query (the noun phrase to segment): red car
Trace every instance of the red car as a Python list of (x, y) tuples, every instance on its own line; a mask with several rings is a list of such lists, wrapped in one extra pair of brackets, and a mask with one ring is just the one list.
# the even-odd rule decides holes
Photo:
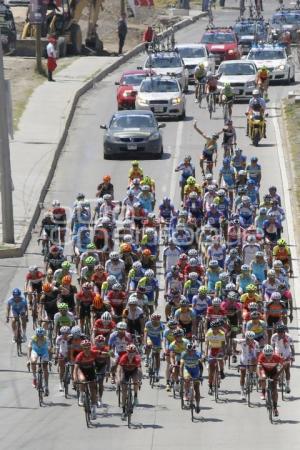
[(219, 65), (222, 61), (227, 60), (237, 60), (241, 58), (241, 53), (236, 34), (235, 33), (232, 28), (212, 28), (206, 30), (202, 36), (201, 43), (205, 44), (208, 52), (214, 56), (216, 64)]
[(118, 86), (117, 92), (117, 96), (118, 110), (127, 109), (135, 109), (135, 101), (136, 95), (142, 81), (146, 76), (150, 74), (150, 72), (145, 70), (132, 70), (124, 72), (119, 82), (114, 83)]

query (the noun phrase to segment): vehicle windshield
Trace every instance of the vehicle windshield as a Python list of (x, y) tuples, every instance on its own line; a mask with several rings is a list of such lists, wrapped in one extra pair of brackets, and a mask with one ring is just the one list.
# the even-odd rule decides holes
[(126, 115), (122, 116), (114, 116), (110, 124), (110, 128), (111, 130), (130, 129), (151, 128), (155, 127), (154, 118), (149, 115)]
[(300, 15), (298, 14), (293, 14), (282, 14), (274, 16), (273, 16), (272, 20), (272, 24), (280, 24), (284, 25), (287, 24), (289, 25), (300, 24)]
[(178, 83), (174, 80), (149, 79), (143, 82), (140, 89), (140, 92), (149, 92), (147, 93), (154, 92), (160, 93), (169, 92), (178, 92), (179, 90)]
[(190, 47), (180, 47), (182, 48), (178, 48), (179, 53), (182, 58), (202, 58), (206, 56), (206, 52), (204, 48)]
[(229, 76), (234, 75), (254, 75), (256, 72), (253, 64), (244, 64), (235, 63), (231, 64), (225, 64), (221, 66), (220, 65), (219, 71), (221, 74)]
[(248, 58), (250, 60), (268, 60), (285, 59), (285, 54), (283, 50), (257, 50), (253, 51), (250, 51)]
[(175, 56), (166, 57), (152, 56), (153, 57), (149, 57), (146, 63), (146, 67), (148, 68), (152, 67), (153, 68), (174, 68), (181, 67), (182, 63), (180, 58)]
[(234, 28), (236, 33), (240, 36), (251, 35), (253, 35), (257, 33), (262, 33), (264, 30), (263, 26), (260, 24), (256, 23), (238, 23), (240, 24), (236, 24)]
[(130, 85), (139, 86), (144, 78), (145, 78), (145, 75), (143, 74), (129, 74), (123, 76), (120, 83), (122, 85)]
[(207, 33), (203, 35), (202, 40), (201, 42), (204, 43), (209, 44), (207, 43), (214, 44), (236, 43), (235, 35), (231, 33)]

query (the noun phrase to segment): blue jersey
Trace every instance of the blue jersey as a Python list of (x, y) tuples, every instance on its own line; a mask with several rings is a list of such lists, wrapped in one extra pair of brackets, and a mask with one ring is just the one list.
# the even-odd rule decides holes
[(184, 351), (181, 356), (181, 361), (183, 361), (185, 369), (186, 368), (195, 368), (199, 367), (199, 360), (200, 360), (202, 355), (201, 352), (197, 351), (192, 352)]
[(21, 296), (21, 300), (17, 302), (16, 302), (14, 297), (12, 297), (8, 299), (7, 304), (11, 307), (12, 315), (14, 316), (18, 316), (25, 313), (27, 310), (27, 302), (25, 298)]
[(233, 167), (229, 166), (224, 166), (220, 169), (219, 173), (223, 176), (224, 183), (225, 183), (227, 187), (234, 187), (235, 181), (235, 172)]
[(40, 357), (48, 357), (49, 353), (49, 349), (50, 345), (49, 341), (47, 337), (42, 337), (44, 338), (39, 341), (36, 335), (31, 338), (30, 344), (29, 344), (31, 347), (33, 352), (34, 352)]

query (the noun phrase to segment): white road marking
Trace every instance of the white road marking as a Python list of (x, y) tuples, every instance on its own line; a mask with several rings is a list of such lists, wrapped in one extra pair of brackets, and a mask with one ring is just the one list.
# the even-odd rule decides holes
[(171, 175), (170, 192), (170, 196), (171, 200), (174, 200), (176, 188), (176, 183), (178, 183), (178, 177), (176, 173), (175, 175), (175, 169), (177, 166), (179, 162), (180, 151), (181, 147), (182, 140), (183, 128), (184, 121), (180, 121), (178, 125), (176, 136), (176, 142), (175, 153), (173, 161), (172, 171)]
[[(294, 296), (294, 304), (298, 309), (300, 305), (299, 294), (300, 296), (300, 291), (299, 268), (297, 251), (294, 228), (292, 203), (290, 194), (289, 189), (289, 180), (287, 172), (285, 163), (281, 132), (280, 131), (279, 122), (277, 118), (273, 116), (273, 122), (277, 144), (277, 150), (282, 180), (285, 207), (286, 217), (286, 222), (288, 231), (289, 241), (293, 263), (293, 269), (295, 278), (293, 278)], [(297, 314), (298, 324), (298, 334), (300, 338), (300, 319)]]

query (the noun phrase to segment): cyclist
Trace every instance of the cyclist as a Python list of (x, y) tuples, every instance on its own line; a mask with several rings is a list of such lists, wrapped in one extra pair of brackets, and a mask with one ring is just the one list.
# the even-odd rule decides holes
[(192, 380), (193, 383), (192, 389), (195, 391), (195, 397), (196, 407), (195, 409), (196, 413), (200, 413), (200, 382), (202, 379), (202, 375), (203, 367), (201, 361), (202, 356), (201, 352), (197, 351), (196, 347), (193, 343), (189, 342), (186, 347), (181, 356), (180, 367), (180, 375), (184, 382), (184, 389), (185, 391), (184, 400), (189, 401), (190, 384)]
[(264, 306), (265, 310), (265, 320), (267, 324), (268, 328), (268, 332), (269, 342), (273, 331), (277, 325), (283, 321), (283, 317), (286, 316), (287, 310), (286, 312), (286, 307), (285, 303), (281, 299), (281, 294), (275, 290), (270, 296), (270, 300), (266, 302)]
[(32, 294), (35, 290), (38, 296), (38, 301), (42, 290), (42, 286), (45, 275), (45, 274), (37, 268), (39, 267), (35, 265), (29, 267), (28, 272), (26, 275), (26, 279), (25, 283), (24, 292), (27, 292), (30, 308), (32, 307)]
[(59, 231), (59, 235), (57, 237), (59, 241), (60, 238), (61, 245), (64, 246), (65, 242), (65, 238), (67, 219), (66, 212), (65, 208), (61, 206), (60, 202), (57, 200), (53, 200), (52, 204), (52, 208), (50, 210), (51, 213), (53, 218), (53, 221), (56, 225)]
[(109, 348), (106, 339), (103, 335), (99, 334), (99, 335), (95, 337), (94, 342), (92, 349), (97, 355), (95, 362), (96, 376), (97, 383), (98, 387), (98, 396), (97, 405), (100, 409), (102, 406), (102, 398), (104, 390), (104, 377), (109, 374), (110, 364), (110, 356), (111, 356)]
[(55, 287), (51, 284), (47, 282), (43, 284), (42, 293), (40, 300), (40, 303), (43, 314), (43, 317), (47, 322), (42, 322), (45, 329), (48, 329), (48, 325), (48, 321), (53, 321), (55, 315), (58, 311), (57, 305), (57, 301), (59, 293), (59, 289)]
[(212, 387), (216, 364), (219, 364), (221, 378), (224, 379), (225, 378), (224, 369), (224, 361), (222, 360), (217, 361), (216, 358), (223, 358), (225, 354), (225, 335), (224, 331), (220, 329), (219, 321), (215, 320), (210, 323), (211, 328), (207, 331), (206, 336), (206, 348), (205, 355), (208, 360), (209, 365), (208, 372), (208, 377), (209, 389), (208, 394), (212, 396)]
[(145, 292), (148, 298), (148, 306), (151, 314), (154, 310), (154, 305), (156, 308), (158, 304), (159, 288), (158, 281), (155, 277), (155, 272), (151, 269), (147, 269), (145, 272), (145, 276), (140, 279), (138, 283), (138, 288), (141, 287), (145, 288)]
[(114, 359), (111, 368), (111, 378), (112, 376), (111, 383), (114, 384), (115, 382), (115, 376), (117, 368), (119, 358), (126, 352), (126, 346), (132, 343), (132, 338), (131, 334), (127, 332), (127, 324), (124, 322), (119, 322), (116, 326), (116, 331), (112, 332), (109, 338), (108, 344), (110, 348), (114, 353)]
[(109, 259), (106, 261), (105, 266), (105, 271), (106, 271), (108, 275), (112, 275), (116, 278), (118, 282), (123, 283), (125, 279), (125, 265), (124, 261), (120, 258), (120, 256), (118, 252), (112, 251), (109, 255)]
[(63, 384), (65, 369), (65, 365), (69, 358), (69, 337), (71, 328), (67, 326), (62, 326), (59, 331), (61, 331), (59, 335), (56, 339), (56, 354), (55, 361), (58, 362), (59, 368), (59, 374), (60, 384), (59, 391), (62, 392), (64, 391), (64, 382)]
[(162, 339), (164, 330), (164, 326), (161, 320), (161, 315), (157, 313), (153, 313), (149, 321), (145, 325), (144, 336), (145, 350), (146, 362), (145, 364), (147, 368), (149, 365), (149, 357), (151, 350), (154, 352), (156, 372), (155, 374), (157, 383), (159, 381), (160, 359), (160, 351), (162, 347)]
[(171, 343), (175, 341), (174, 333), (176, 330), (178, 326), (178, 322), (174, 319), (170, 319), (167, 323), (166, 327), (164, 330), (163, 335), (164, 351), (166, 362), (166, 389), (168, 392), (171, 390), (170, 381), (170, 367), (171, 363), (170, 356), (170, 347)]
[(126, 419), (126, 414), (125, 405), (127, 397), (127, 383), (129, 383), (131, 378), (133, 383), (134, 393), (134, 406), (138, 405), (138, 392), (142, 377), (141, 364), (141, 358), (137, 351), (137, 347), (133, 344), (129, 344), (126, 348), (126, 352), (121, 356), (118, 362), (118, 382), (120, 383), (122, 391), (122, 414), (121, 419), (124, 420)]
[(61, 327), (66, 326), (71, 327), (75, 324), (75, 320), (74, 315), (70, 312), (67, 304), (63, 303), (60, 303), (56, 306), (58, 307), (58, 311), (54, 316), (54, 331), (55, 335), (58, 335)]
[(280, 260), (283, 264), (286, 269), (289, 269), (289, 273), (291, 277), (293, 275), (292, 262), (290, 247), (286, 243), (285, 239), (278, 239), (277, 244), (273, 249), (273, 258), (276, 260)]
[(112, 197), (113, 200), (114, 196), (114, 187), (112, 183), (111, 182), (111, 176), (109, 175), (105, 175), (103, 178), (103, 182), (98, 185), (97, 190), (96, 197), (101, 198), (106, 194), (110, 194)]
[(181, 249), (175, 244), (173, 239), (172, 238), (168, 240), (168, 244), (165, 248), (163, 252), (163, 264), (165, 275), (166, 275), (177, 262), (179, 258), (181, 253)]
[(142, 180), (143, 178), (143, 170), (140, 166), (139, 161), (135, 160), (131, 162), (132, 167), (129, 172), (129, 179), (128, 184), (130, 185), (133, 180), (136, 179)]
[(227, 119), (231, 119), (232, 113), (232, 107), (234, 100), (234, 93), (230, 83), (226, 82), (220, 92), (219, 103), (224, 105), (227, 104), (228, 106), (228, 115)]
[(174, 317), (175, 319), (183, 330), (186, 337), (190, 339), (192, 338), (192, 336), (196, 334), (196, 315), (194, 311), (190, 306), (190, 304), (188, 300), (183, 296), (181, 296), (180, 305), (180, 306), (175, 312)]
[[(89, 387), (90, 392), (91, 396), (91, 419), (94, 420), (96, 419), (97, 392), (96, 385), (96, 377), (95, 364), (97, 356), (97, 353), (91, 349), (91, 342), (85, 339), (81, 341), (81, 352), (76, 356), (74, 370), (74, 382), (90, 382)], [(83, 394), (84, 390), (83, 384), (79, 384), (80, 394), (78, 403), (80, 407), (84, 405), (84, 398)]]
[(13, 342), (16, 342), (17, 335), (16, 318), (19, 317), (21, 321), (22, 331), (22, 341), (26, 343), (26, 329), (28, 314), (28, 308), (26, 299), (22, 295), (22, 291), (18, 288), (14, 288), (12, 292), (12, 296), (8, 299), (7, 303), (6, 320), (7, 324), (9, 322), (10, 312), (11, 311), (13, 317), (11, 323), (12, 330), (13, 334)]
[(264, 345), (267, 340), (267, 325), (265, 321), (261, 319), (261, 315), (258, 310), (253, 309), (251, 313), (250, 314), (251, 319), (246, 323), (246, 331), (252, 331), (255, 335), (255, 341), (257, 341), (260, 347), (260, 348)]
[(254, 181), (256, 186), (259, 187), (260, 185), (262, 173), (261, 166), (262, 165), (258, 164), (258, 159), (256, 156), (252, 156), (254, 157), (251, 157), (250, 164), (248, 164), (246, 168), (247, 174), (249, 179)]
[(65, 256), (64, 256), (62, 247), (60, 247), (56, 245), (52, 245), (49, 250), (49, 252), (47, 256), (46, 257), (46, 261), (45, 270), (52, 269), (53, 272), (61, 268), (65, 260)]
[[(189, 155), (185, 156), (183, 162), (180, 162), (178, 166), (176, 167), (175, 172), (181, 172), (179, 184), (181, 188), (181, 192), (183, 193), (183, 190), (187, 180), (190, 176), (195, 177), (195, 169), (194, 165), (191, 161), (191, 157), (192, 156)], [(182, 195), (182, 199), (183, 201), (183, 197)]]
[[(206, 75), (206, 83), (204, 89), (207, 99), (207, 104), (209, 100), (209, 94), (217, 94), (218, 84), (218, 76), (213, 74), (211, 71), (208, 71)], [(214, 101), (216, 104), (217, 99), (217, 95), (214, 95)]]
[(264, 123), (263, 130), (264, 134), (264, 138), (266, 138), (266, 128), (265, 115), (266, 105), (265, 100), (261, 97), (258, 89), (254, 89), (252, 93), (253, 97), (250, 99), (247, 113), (245, 114), (248, 116), (247, 123), (247, 130), (246, 135), (249, 136), (249, 116), (250, 116), (254, 113), (256, 113), (260, 115)]
[(246, 371), (248, 365), (249, 367), (249, 371), (252, 377), (256, 371), (257, 360), (259, 352), (259, 346), (255, 339), (255, 333), (249, 331), (245, 333), (245, 339), (235, 339), (236, 343), (241, 346), (240, 363), (240, 376), (241, 398), (243, 400), (245, 400), (245, 383)]
[(110, 335), (115, 328), (116, 325), (112, 318), (111, 314), (107, 311), (101, 315), (101, 318), (97, 319), (94, 323), (93, 329), (93, 333), (94, 339), (99, 335), (101, 335), (105, 337), (106, 341), (107, 342), (110, 336)]
[(194, 74), (195, 86), (195, 103), (199, 103), (199, 90), (202, 89), (202, 94), (204, 93), (206, 78), (206, 71), (205, 66), (203, 63), (199, 63), (198, 66), (196, 66)]
[(285, 365), (286, 385), (285, 389), (286, 393), (291, 393), (290, 386), (290, 368), (291, 364), (294, 360), (295, 356), (295, 351), (293, 341), (291, 337), (287, 332), (287, 327), (283, 324), (278, 324), (276, 328), (276, 333), (273, 334), (271, 338), (271, 344), (273, 347), (276, 354), (281, 356), (284, 360), (286, 364)]
[(223, 165), (220, 169), (219, 174), (219, 178), (218, 183), (220, 187), (223, 179), (225, 187), (229, 194), (230, 203), (231, 207), (233, 204), (233, 200), (235, 185), (235, 171), (233, 167), (231, 166), (230, 162), (230, 158), (227, 157), (223, 159)]
[(31, 365), (32, 372), (33, 376), (33, 380), (32, 384), (35, 389), (37, 386), (36, 369), (36, 365), (38, 361), (38, 358), (41, 358), (42, 366), (44, 377), (44, 395), (48, 397), (49, 393), (48, 381), (49, 375), (48, 369), (49, 357), (50, 343), (46, 335), (46, 330), (41, 327), (36, 328), (34, 336), (33, 335), (31, 339), (28, 346), (28, 361)]
[(184, 337), (184, 329), (178, 328), (173, 332), (174, 340), (170, 345), (170, 357), (172, 369), (171, 370), (171, 374), (173, 381), (175, 384), (175, 389), (178, 390), (179, 386), (180, 363), (182, 354), (186, 349), (187, 345), (189, 341)]
[(214, 133), (212, 136), (208, 136), (203, 133), (198, 127), (197, 125), (197, 121), (194, 121), (194, 129), (206, 140), (205, 144), (200, 161), (200, 165), (203, 175), (204, 176), (205, 176), (204, 167), (204, 161), (205, 161), (211, 166), (211, 170), (208, 171), (212, 172), (212, 167), (214, 162), (215, 166), (217, 162), (217, 141), (220, 135), (222, 134), (223, 130), (218, 133)]
[(60, 268), (54, 271), (54, 281), (56, 286), (59, 286), (61, 283), (64, 276), (71, 275), (72, 277), (71, 268), (71, 264), (67, 261), (63, 261)]
[(257, 72), (256, 77), (256, 81), (257, 89), (261, 92), (261, 96), (266, 100), (268, 99), (268, 95), (269, 79), (270, 78), (268, 69), (264, 64)]
[(233, 125), (233, 123), (231, 119), (227, 120), (226, 124), (223, 129), (223, 142), (222, 142), (224, 149), (224, 156), (230, 156), (233, 152), (233, 146), (236, 146), (236, 131)]
[(266, 395), (266, 379), (271, 377), (272, 381), (272, 394), (274, 413), (275, 418), (279, 415), (277, 407), (278, 396), (277, 387), (277, 382), (280, 374), (284, 368), (284, 362), (283, 358), (278, 355), (274, 353), (273, 347), (270, 345), (266, 345), (263, 349), (262, 353), (258, 356), (258, 365), (257, 370), (259, 378), (261, 384), (262, 392), (261, 399), (265, 401)]
[(128, 301), (126, 308), (124, 310), (122, 315), (127, 324), (127, 328), (129, 333), (138, 337), (139, 341), (141, 340), (142, 333), (144, 329), (144, 313), (143, 309), (138, 304), (137, 298), (132, 296)]

